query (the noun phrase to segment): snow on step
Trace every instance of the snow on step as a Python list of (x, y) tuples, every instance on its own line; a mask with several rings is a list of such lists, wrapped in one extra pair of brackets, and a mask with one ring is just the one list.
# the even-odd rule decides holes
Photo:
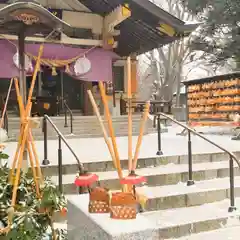
[[(203, 181), (199, 181), (195, 182), (195, 185), (191, 186), (187, 186), (186, 183), (181, 183), (174, 185), (158, 186), (154, 187), (146, 186), (139, 188), (138, 187), (138, 192), (139, 192), (145, 195), (149, 198), (159, 198), (163, 197), (181, 195), (194, 193), (198, 193), (210, 191), (214, 191), (228, 189), (229, 187), (229, 178), (222, 178), (218, 179), (208, 180)], [(240, 188), (240, 177), (235, 177), (235, 188)]]
[(239, 240), (240, 226), (238, 227), (229, 227), (220, 229), (213, 231), (196, 234), (191, 235), (189, 236), (183, 237), (176, 239), (171, 239), (174, 240), (215, 240), (213, 239), (220, 240)]
[[(229, 203), (229, 199), (225, 199), (224, 201), (206, 204), (198, 206), (181, 208), (164, 210), (160, 210), (151, 212), (146, 212), (141, 215), (146, 217), (159, 227), (160, 229), (184, 225), (193, 223), (200, 222), (217, 219), (240, 216), (240, 198), (236, 198), (236, 202), (237, 210), (231, 213), (228, 212)], [(240, 221), (228, 221), (229, 225), (240, 225)]]
[[(188, 172), (188, 164), (167, 164), (169, 165), (165, 165), (154, 167), (155, 166), (145, 168), (137, 169), (137, 174), (144, 176), (164, 175), (171, 174), (177, 174), (184, 173)], [(212, 162), (200, 163), (194, 164), (193, 168), (194, 172), (201, 171), (208, 171), (215, 170), (228, 169), (229, 167), (229, 162), (227, 161), (222, 161), (220, 162)], [(99, 172), (95, 173), (99, 176), (100, 181), (101, 180), (117, 179), (118, 175), (116, 171), (108, 171), (106, 172)], [(69, 184), (73, 183), (76, 176), (76, 174), (68, 174), (70, 175), (65, 175), (63, 176), (63, 180), (64, 184)], [(58, 176), (52, 176), (52, 180), (57, 183), (58, 179)], [(124, 170), (122, 175), (127, 175), (128, 171)]]

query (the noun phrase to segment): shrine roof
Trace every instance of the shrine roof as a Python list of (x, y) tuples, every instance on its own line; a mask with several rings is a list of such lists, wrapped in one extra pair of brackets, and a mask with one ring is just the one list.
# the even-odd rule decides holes
[[(72, 30), (71, 26), (54, 15), (49, 11), (45, 8), (39, 4), (31, 1), (17, 1), (4, 7), (0, 9), (0, 34), (15, 34), (17, 35), (25, 29), (26, 36), (28, 36), (35, 33), (39, 33), (50, 32), (54, 29), (63, 32), (68, 35)], [(18, 20), (21, 16), (21, 21)]]
[[(118, 46), (115, 50), (118, 55), (123, 56), (127, 56), (131, 54), (141, 54), (143, 53), (172, 42), (178, 39), (183, 36), (187, 36), (198, 27), (198, 24), (186, 24), (182, 21), (170, 14), (148, 0), (106, 0), (102, 1), (96, 0), (77, 0), (93, 12), (101, 15), (105, 16), (115, 9), (117, 7), (126, 3), (129, 4), (129, 8), (131, 11), (131, 17), (119, 24), (118, 29), (120, 30), (121, 34), (115, 38), (118, 42)], [(175, 33), (172, 37), (160, 31), (158, 28), (161, 24), (166, 24), (174, 29)]]

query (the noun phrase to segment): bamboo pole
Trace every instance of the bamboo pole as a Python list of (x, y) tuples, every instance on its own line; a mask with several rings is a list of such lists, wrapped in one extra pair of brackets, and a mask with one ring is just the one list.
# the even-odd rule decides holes
[(10, 82), (10, 83), (6, 99), (4, 104), (4, 108), (3, 110), (1, 119), (0, 124), (0, 128), (2, 128), (4, 120), (4, 117), (6, 113), (8, 103), (12, 87), (13, 83), (13, 77)]
[(10, 177), (9, 179), (11, 184), (13, 182), (15, 173), (15, 170), (18, 158), (19, 158), (19, 154), (22, 146), (22, 138), (24, 130), (23, 124), (24, 112), (24, 108), (22, 99), (20, 93), (20, 91), (17, 78), (14, 78), (15, 87), (17, 98), (18, 103), (19, 107), (21, 123), (20, 130), (20, 134), (18, 143), (16, 152), (15, 153), (14, 159), (12, 165), (12, 170), (10, 172)]
[(127, 88), (128, 106), (128, 168), (130, 172), (132, 169), (132, 99), (131, 74), (131, 59), (129, 56), (127, 59)]
[(32, 150), (35, 160), (36, 167), (37, 171), (37, 177), (39, 178), (40, 182), (41, 184), (43, 180), (42, 172), (41, 171), (39, 159), (37, 153), (36, 147), (34, 141), (34, 139), (32, 135), (32, 132), (29, 133), (30, 142)]
[(16, 176), (14, 180), (14, 184), (13, 188), (12, 197), (11, 206), (14, 207), (15, 207), (16, 202), (17, 192), (20, 176), (21, 168), (23, 160), (24, 148), (24, 146), (26, 142), (28, 131), (29, 124), (27, 123), (24, 128), (24, 132), (22, 138), (22, 146), (20, 150), (19, 156), (17, 169), (16, 174)]
[[(99, 85), (100, 91), (102, 99), (104, 105), (105, 113), (108, 124), (110, 137), (111, 137), (114, 153), (115, 154), (116, 164), (117, 168), (121, 169), (120, 158), (117, 146), (116, 140), (112, 123), (112, 121), (109, 109), (108, 104), (106, 97), (105, 90), (102, 82), (100, 80)], [(121, 179), (123, 177), (121, 173), (120, 178)]]
[(30, 103), (32, 98), (33, 92), (35, 85), (36, 80), (38, 72), (40, 68), (40, 63), (41, 57), (43, 53), (43, 47), (44, 47), (42, 43), (39, 48), (38, 56), (36, 62), (36, 63), (33, 75), (31, 84), (28, 96), (27, 107)]
[(31, 130), (29, 124), (29, 116), (31, 111), (32, 103), (31, 101), (34, 87), (35, 85), (37, 74), (40, 67), (40, 61), (43, 50), (43, 44), (39, 47), (39, 51), (34, 71), (30, 89), (28, 97), (28, 100), (25, 109), (24, 108), (23, 102), (20, 93), (18, 85), (18, 82), (16, 78), (14, 79), (16, 90), (19, 105), (21, 122), (20, 136), (18, 144), (17, 151), (16, 152), (19, 152), (17, 157), (16, 158), (17, 153), (15, 155), (14, 161), (13, 163), (14, 169), (10, 172), (11, 176), (14, 172), (15, 175), (15, 166), (17, 163), (17, 169), (13, 187), (11, 205), (13, 209), (12, 208), (13, 211), (11, 215), (9, 213), (8, 218), (8, 225), (5, 229), (0, 229), (0, 233), (3, 232), (7, 231), (10, 229), (12, 222), (12, 218), (14, 213), (14, 209), (16, 202), (17, 192), (22, 166), (23, 164), (24, 152), (26, 149), (26, 141), (27, 143), (27, 149), (30, 156), (30, 161), (32, 168), (34, 180), (36, 184), (36, 188), (38, 186), (36, 174), (33, 173), (36, 172), (34, 168), (34, 163), (32, 162), (33, 158), (31, 150), (31, 146), (28, 138), (33, 136), (30, 134)]
[(93, 109), (97, 117), (97, 118), (102, 130), (105, 142), (106, 143), (111, 156), (114, 163), (114, 165), (117, 170), (119, 178), (122, 176), (122, 172), (118, 165), (116, 161), (116, 157), (115, 157), (113, 149), (109, 140), (107, 132), (102, 119), (98, 108), (95, 100), (91, 91), (92, 90), (87, 90), (87, 92), (89, 96), (89, 98), (93, 107)]
[(137, 167), (137, 163), (140, 149), (142, 142), (142, 140), (144, 132), (144, 127), (147, 120), (150, 106), (150, 102), (147, 102), (145, 106), (145, 107), (141, 123), (140, 128), (140, 132), (139, 134), (137, 143), (134, 156), (132, 168), (131, 170), (135, 171), (135, 170)]
[(32, 153), (30, 141), (27, 140), (27, 148), (29, 156), (29, 159), (33, 174), (34, 181), (36, 186), (36, 192), (38, 197), (40, 197), (40, 193), (39, 184), (36, 171), (34, 164), (34, 160), (33, 153)]

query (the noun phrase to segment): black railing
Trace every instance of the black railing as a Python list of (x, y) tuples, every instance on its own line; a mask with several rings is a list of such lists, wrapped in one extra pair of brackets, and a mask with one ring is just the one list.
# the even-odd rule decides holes
[(69, 107), (66, 101), (66, 100), (63, 101), (64, 107), (65, 122), (64, 127), (68, 127), (68, 112), (70, 115), (70, 126), (71, 134), (73, 134), (73, 115), (72, 111)]
[(78, 166), (79, 173), (80, 175), (85, 173), (84, 167), (82, 163), (80, 161), (78, 157), (69, 144), (63, 135), (57, 127), (52, 121), (50, 117), (48, 115), (44, 115), (43, 122), (44, 145), (44, 159), (42, 163), (44, 165), (49, 165), (50, 163), (49, 159), (48, 158), (48, 124), (46, 123), (49, 123), (54, 130), (55, 130), (58, 135), (58, 183), (60, 192), (64, 191), (63, 190), (63, 174), (62, 170), (63, 166), (62, 159), (62, 142), (64, 142), (67, 147), (73, 155), (77, 162)]
[(214, 142), (208, 138), (197, 132), (193, 129), (165, 114), (160, 112), (159, 112), (155, 114), (154, 119), (154, 126), (157, 119), (158, 133), (158, 149), (157, 153), (158, 155), (162, 155), (163, 154), (162, 150), (161, 141), (161, 116), (164, 118), (169, 120), (180, 126), (186, 130), (188, 134), (188, 180), (187, 185), (190, 186), (194, 184), (193, 173), (192, 149), (192, 147), (191, 134), (196, 135), (202, 139), (216, 147), (229, 155), (229, 167), (230, 189), (230, 203), (229, 212), (232, 212), (236, 210), (235, 203), (235, 198), (234, 177), (234, 161), (236, 162), (239, 168), (240, 168), (240, 162), (234, 154), (218, 144)]

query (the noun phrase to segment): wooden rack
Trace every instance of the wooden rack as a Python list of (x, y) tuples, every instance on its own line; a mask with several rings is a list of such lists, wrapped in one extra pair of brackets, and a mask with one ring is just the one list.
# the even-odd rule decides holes
[(224, 75), (212, 77), (213, 78), (200, 79), (187, 82), (183, 83), (187, 86), (187, 109), (188, 121), (190, 125), (195, 126), (211, 126), (230, 125), (239, 126), (239, 121), (236, 117), (240, 112), (240, 73), (236, 73), (234, 74)]

